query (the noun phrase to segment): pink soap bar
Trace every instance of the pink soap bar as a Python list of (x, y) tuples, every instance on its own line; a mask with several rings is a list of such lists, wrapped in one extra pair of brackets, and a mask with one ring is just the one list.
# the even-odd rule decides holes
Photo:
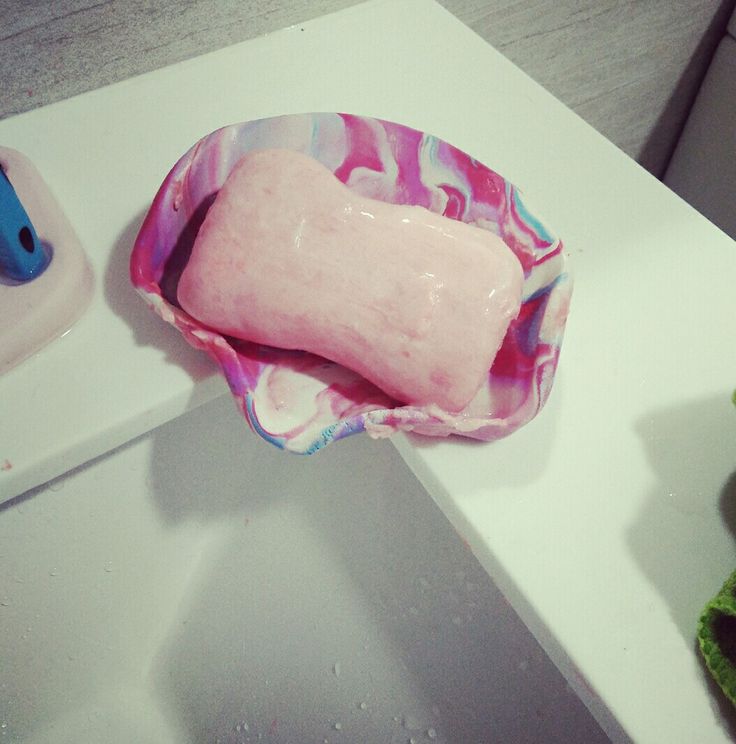
[(416, 405), (435, 405), (448, 412), (460, 412), (473, 398), (485, 379), (510, 322), (519, 313), (523, 275), (518, 259), (499, 237), (485, 230), (437, 215), (421, 207), (393, 205), (362, 197), (345, 187), (324, 165), (298, 152), (272, 149), (249, 152), (234, 167), (204, 219), (178, 287), (178, 301), (189, 314), (219, 332), (261, 344), (313, 352), (356, 371), (398, 401)]

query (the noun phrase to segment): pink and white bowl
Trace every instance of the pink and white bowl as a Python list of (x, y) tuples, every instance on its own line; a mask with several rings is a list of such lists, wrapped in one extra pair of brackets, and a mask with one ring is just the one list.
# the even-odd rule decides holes
[[(309, 454), (340, 438), (364, 431), (373, 437), (385, 437), (399, 430), (433, 436), (458, 435), (488, 441), (506, 436), (531, 420), (543, 406), (551, 390), (563, 336), (572, 287), (560, 241), (527, 209), (517, 188), (472, 157), (436, 137), (396, 123), (348, 114), (316, 113), (267, 118), (224, 127), (202, 138), (177, 162), (160, 187), (134, 244), (130, 266), (132, 284), (161, 318), (175, 326), (192, 346), (205, 351), (218, 363), (241, 410), (252, 429), (272, 444), (296, 453)], [(305, 352), (277, 349), (224, 336), (198, 322), (180, 308), (176, 298), (177, 284), (204, 216), (231, 169), (247, 151), (272, 147), (287, 148), (307, 154), (331, 169), (348, 187), (361, 195), (392, 203), (420, 205), (451, 218), (471, 223), (500, 235), (519, 258), (525, 273), (522, 309), (508, 331), (481, 390), (467, 408), (456, 415), (435, 408), (404, 405), (392, 399), (357, 374), (323, 358)]]

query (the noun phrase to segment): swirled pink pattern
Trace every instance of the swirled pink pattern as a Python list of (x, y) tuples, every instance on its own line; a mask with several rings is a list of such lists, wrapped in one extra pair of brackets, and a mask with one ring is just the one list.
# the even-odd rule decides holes
[[(431, 135), (392, 122), (346, 114), (320, 113), (268, 118), (225, 127), (201, 139), (176, 163), (157, 193), (135, 243), (130, 264), (132, 284), (159, 315), (178, 329), (190, 344), (207, 352), (219, 365), (239, 406), (252, 428), (271, 444), (307, 455), (340, 438), (363, 431), (377, 438), (401, 430), (433, 436), (460, 435), (488, 441), (506, 436), (533, 418), (545, 403), (552, 385), (573, 287), (566, 269), (561, 243), (526, 207), (518, 190), (499, 175), (451, 145)], [(511, 325), (482, 389), (464, 412), (451, 415), (432, 407), (402, 406), (356, 374), (329, 361), (310, 354), (262, 346), (227, 337), (201, 325), (178, 306), (175, 288), (205, 213), (235, 163), (249, 150), (270, 147), (289, 148), (309, 155), (331, 169), (339, 179), (361, 195), (397, 204), (414, 204), (498, 233), (517, 255), (525, 271), (524, 297), (521, 313)]]

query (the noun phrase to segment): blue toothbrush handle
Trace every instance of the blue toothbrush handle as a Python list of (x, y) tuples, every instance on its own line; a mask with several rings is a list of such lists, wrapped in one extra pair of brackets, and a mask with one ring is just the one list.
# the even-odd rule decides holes
[(15, 281), (27, 281), (34, 278), (43, 272), (48, 262), (47, 255), (40, 242), (33, 225), (2, 168), (0, 168), (0, 273)]

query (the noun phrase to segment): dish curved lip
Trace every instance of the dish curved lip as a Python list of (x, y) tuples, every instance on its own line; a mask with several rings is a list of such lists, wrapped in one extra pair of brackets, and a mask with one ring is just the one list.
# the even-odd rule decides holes
[[(514, 185), (463, 151), (430, 134), (386, 120), (341, 113), (310, 113), (264, 118), (223, 127), (201, 138), (177, 161), (158, 190), (134, 244), (130, 264), (131, 282), (160, 318), (176, 327), (191, 345), (205, 351), (217, 362), (245, 418), (256, 433), (276, 446), (299, 454), (310, 454), (343, 437), (364, 431), (375, 438), (409, 430), (431, 436), (459, 435), (489, 441), (506, 436), (535, 417), (548, 398), (556, 370), (572, 289), (562, 243), (531, 208)], [(364, 196), (398, 204), (421, 205), (437, 213), (487, 229), (501, 236), (520, 262), (525, 274), (521, 312), (512, 322), (481, 390), (465, 411), (452, 415), (432, 406), (403, 405), (391, 399), (355, 373), (329, 361), (304, 352), (281, 350), (230, 338), (202, 325), (179, 307), (175, 289), (202, 220), (231, 169), (247, 151), (272, 147), (291, 149), (307, 154), (324, 164), (351, 189)]]

